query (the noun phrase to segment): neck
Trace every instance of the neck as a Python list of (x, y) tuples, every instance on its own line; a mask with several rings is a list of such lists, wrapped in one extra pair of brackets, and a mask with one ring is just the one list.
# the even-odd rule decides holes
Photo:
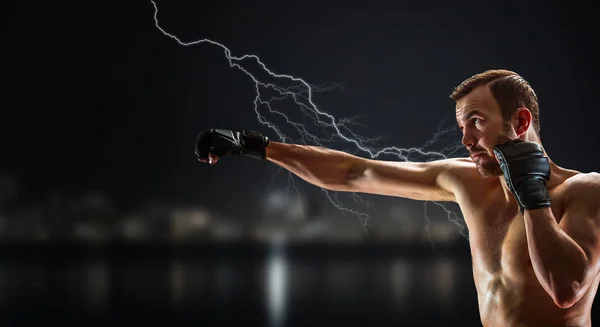
[(550, 165), (550, 179), (547, 185), (548, 188), (552, 188), (558, 183), (557, 180), (556, 175), (563, 171), (563, 168), (560, 167), (553, 162), (547, 153), (543, 145), (539, 136), (531, 129), (520, 138), (524, 141), (538, 143), (542, 147), (544, 156), (548, 158)]
[(531, 129), (530, 128), (527, 132), (518, 137), (520, 139), (523, 141), (530, 142), (534, 142), (539, 144), (543, 146), (540, 138), (537, 134), (536, 132)]

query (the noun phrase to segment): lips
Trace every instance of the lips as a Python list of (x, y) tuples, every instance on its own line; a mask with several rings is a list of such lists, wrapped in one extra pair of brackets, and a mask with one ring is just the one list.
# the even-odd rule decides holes
[(471, 158), (474, 160), (480, 157), (485, 153), (483, 152), (479, 152), (481, 153), (477, 153), (471, 154)]

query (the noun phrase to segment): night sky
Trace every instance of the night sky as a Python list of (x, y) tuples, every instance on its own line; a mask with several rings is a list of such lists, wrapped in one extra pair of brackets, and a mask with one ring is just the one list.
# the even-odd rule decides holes
[[(154, 7), (150, 1), (120, 2), (65, 2), (31, 1), (6, 6), (3, 12), (3, 82), (1, 171), (19, 176), (22, 197), (35, 201), (56, 190), (70, 194), (94, 191), (106, 192), (124, 207), (158, 199), (203, 205), (235, 213), (253, 209), (271, 187), (287, 187), (286, 173), (279, 173), (275, 186), (268, 184), (276, 166), (250, 158), (227, 158), (214, 167), (197, 162), (193, 151), (196, 135), (205, 128), (253, 129), (275, 138), (276, 134), (258, 121), (254, 113), (254, 84), (245, 74), (229, 65), (220, 48), (206, 43), (187, 48), (162, 34), (154, 25)], [(242, 2), (157, 1), (160, 26), (186, 42), (206, 38), (222, 43), (235, 55), (256, 54), (272, 71), (298, 76), (313, 84), (341, 83), (345, 89), (315, 95), (319, 108), (337, 117), (361, 116), (358, 132), (367, 137), (388, 136), (384, 143), (401, 147), (422, 146), (441, 127), (455, 126), (454, 103), (448, 98), (454, 87), (468, 77), (487, 69), (502, 68), (516, 71), (531, 83), (540, 100), (542, 141), (551, 158), (560, 166), (586, 172), (600, 170), (599, 111), (597, 100), (599, 76), (596, 23), (591, 3), (569, 1), (559, 6), (539, 1), (413, 2), (369, 1), (357, 6), (344, 1)], [(327, 202), (321, 191), (297, 179), (299, 187), (317, 201)], [(449, 141), (459, 142), (458, 134), (454, 133)], [(375, 196), (376, 201), (390, 201)]]

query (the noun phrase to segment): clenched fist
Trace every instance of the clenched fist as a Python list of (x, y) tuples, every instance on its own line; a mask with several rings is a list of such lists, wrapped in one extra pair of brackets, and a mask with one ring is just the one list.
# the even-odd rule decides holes
[(258, 159), (266, 159), (265, 149), (269, 142), (269, 138), (257, 132), (245, 130), (241, 132), (223, 129), (208, 129), (201, 132), (197, 137), (195, 151), (197, 157), (199, 161), (215, 164), (221, 156), (249, 156)]

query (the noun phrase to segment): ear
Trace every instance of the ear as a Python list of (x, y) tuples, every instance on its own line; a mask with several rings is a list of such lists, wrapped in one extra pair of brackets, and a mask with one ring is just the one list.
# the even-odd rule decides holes
[(518, 108), (515, 114), (515, 124), (516, 122), (515, 130), (517, 134), (518, 138), (525, 134), (530, 127), (531, 125), (532, 119), (532, 115), (529, 109), (522, 107), (523, 108)]

